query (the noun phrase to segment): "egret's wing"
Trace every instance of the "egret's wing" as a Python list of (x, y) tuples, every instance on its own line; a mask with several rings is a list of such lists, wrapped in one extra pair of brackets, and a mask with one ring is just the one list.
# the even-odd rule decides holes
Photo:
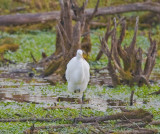
[(67, 70), (66, 68), (65, 76), (68, 82), (70, 80), (71, 74), (73, 70), (73, 68), (72, 70), (74, 63), (74, 59), (76, 58), (72, 58), (67, 65)]
[(85, 77), (88, 84), (90, 77), (90, 73), (89, 69), (90, 71), (90, 67), (87, 61), (84, 59), (84, 63), (83, 61), (84, 65), (84, 72), (86, 77)]

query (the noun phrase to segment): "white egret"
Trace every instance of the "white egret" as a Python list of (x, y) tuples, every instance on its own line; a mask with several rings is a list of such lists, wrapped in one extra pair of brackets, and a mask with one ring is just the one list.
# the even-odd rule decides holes
[(79, 93), (80, 93), (80, 94), (82, 98), (82, 104), (83, 102), (83, 93), (87, 87), (90, 77), (90, 72), (89, 74), (90, 67), (86, 60), (83, 58), (83, 54), (82, 50), (78, 49), (80, 50), (77, 50), (77, 52), (76, 56), (71, 59), (67, 65), (66, 73), (65, 74), (68, 84), (68, 89), (70, 92)]

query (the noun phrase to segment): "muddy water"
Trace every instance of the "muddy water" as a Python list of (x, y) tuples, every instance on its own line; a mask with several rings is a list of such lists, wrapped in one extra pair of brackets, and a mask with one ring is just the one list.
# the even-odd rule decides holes
[[(0, 101), (11, 101), (23, 103), (23, 102), (30, 103), (41, 104), (45, 106), (47, 104), (56, 105), (54, 104), (62, 102), (66, 107), (76, 108), (80, 108), (81, 106), (81, 98), (77, 98), (70, 96), (68, 96), (68, 93), (56, 93), (53, 91), (48, 89), (49, 84), (50, 85), (47, 81), (36, 76), (32, 76), (33, 71), (32, 70), (27, 68), (26, 64), (19, 64), (21, 65), (6, 67), (1, 67), (0, 70), (1, 74), (0, 75)], [(128, 102), (125, 102), (121, 100), (118, 100), (106, 99), (99, 96), (93, 96), (89, 98), (88, 98), (83, 102), (86, 103), (82, 106), (84, 107), (96, 109), (102, 111), (106, 111), (107, 107), (122, 107), (128, 105)], [(111, 84), (111, 80), (106, 69), (101, 69), (103, 70), (91, 70), (91, 77), (90, 84), (105, 85), (109, 85)], [(151, 78), (155, 81), (158, 81), (157, 78), (160, 80), (160, 75), (158, 76), (157, 77), (157, 73), (153, 74)]]
[[(48, 85), (50, 84), (46, 81), (37, 77), (29, 76), (31, 75), (29, 74), (34, 72), (32, 70), (27, 68), (26, 64), (20, 64), (18, 65), (2, 67), (0, 69), (1, 74), (0, 75), (0, 100), (7, 101), (27, 102), (40, 103), (46, 102), (46, 103), (50, 101), (55, 100), (54, 98), (47, 96), (42, 96), (41, 90), (38, 90)], [(34, 89), (33, 91), (31, 90)], [(36, 92), (36, 96), (35, 94)]]

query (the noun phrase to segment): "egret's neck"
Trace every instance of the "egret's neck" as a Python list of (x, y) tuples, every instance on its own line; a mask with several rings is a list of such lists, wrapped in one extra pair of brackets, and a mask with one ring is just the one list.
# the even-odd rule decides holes
[(76, 55), (76, 57), (79, 61), (82, 57), (81, 55)]

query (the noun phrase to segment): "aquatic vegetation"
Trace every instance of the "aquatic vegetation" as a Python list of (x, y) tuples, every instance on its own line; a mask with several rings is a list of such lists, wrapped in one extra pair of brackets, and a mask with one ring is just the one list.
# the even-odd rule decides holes
[[(97, 116), (110, 115), (119, 111), (120, 110), (112, 108), (112, 105), (117, 104), (117, 100), (124, 102), (126, 102), (121, 104), (129, 108), (127, 109), (141, 108), (145, 109), (149, 111), (154, 115), (154, 119), (157, 120), (160, 118), (160, 107), (159, 103), (160, 97), (153, 95), (147, 95), (150, 93), (159, 90), (158, 85), (154, 85), (149, 89), (147, 86), (139, 87), (136, 86), (131, 89), (135, 90), (135, 99), (136, 101), (133, 107), (128, 107), (129, 99), (131, 88), (127, 86), (119, 86), (115, 88), (109, 88), (105, 86), (96, 86), (89, 86), (85, 93), (86, 99), (89, 98), (90, 100), (88, 104), (84, 104), (85, 106), (82, 111), (82, 115), (86, 117)], [(58, 101), (49, 102), (45, 101), (38, 104), (29, 103), (25, 102), (20, 102), (22, 103), (11, 101), (0, 101), (0, 119), (6, 119), (10, 118), (14, 119), (29, 118), (62, 118), (60, 117), (67, 118), (74, 118), (79, 116), (79, 104), (56, 100)], [(55, 86), (47, 85), (37, 87), (30, 84), (30, 88), (27, 89), (28, 93), (33, 97), (37, 95), (37, 93), (43, 97), (48, 96), (66, 96), (67, 93), (71, 97), (73, 95), (68, 92), (66, 84), (61, 84), (57, 83)], [(26, 122), (0, 123), (0, 133), (23, 133), (24, 130), (31, 127), (33, 123), (37, 126), (65, 124), (69, 122), (64, 120), (62, 121), (52, 122)], [(77, 132), (81, 130), (81, 128), (75, 128), (69, 127), (71, 128), (65, 128), (53, 130), (55, 131), (64, 133), (67, 132)], [(104, 102), (108, 102), (108, 108), (105, 110), (101, 111), (98, 106), (101, 102), (101, 100)], [(56, 105), (54, 104), (61, 106), (68, 107), (63, 109), (49, 109), (45, 110), (46, 107), (52, 107)], [(23, 90), (25, 83), (23, 85), (19, 83), (21, 90)], [(96, 98), (97, 103), (89, 104)], [(87, 127), (86, 130), (82, 130), (86, 133), (90, 131)], [(42, 130), (41, 132), (45, 131), (47, 134), (48, 130)], [(107, 103), (103, 103), (102, 107), (107, 104)], [(114, 121), (110, 123), (114, 126)], [(113, 103), (109, 103), (108, 99)], [(15, 93), (17, 92), (15, 89)]]
[(14, 53), (10, 52), (9, 52), (5, 54), (5, 58), (9, 59), (13, 61), (26, 63), (27, 62), (33, 62), (33, 60), (30, 54), (31, 52), (37, 61), (41, 59), (43, 57), (41, 56), (42, 52), (44, 52), (48, 55), (51, 55), (53, 52), (55, 48), (54, 49), (55, 39), (56, 38), (54, 33), (50, 32), (41, 32), (37, 31), (37, 32), (25, 34), (26, 33), (20, 34), (22, 33), (11, 35), (10, 35), (6, 33), (2, 35), (6, 37), (10, 36), (14, 36), (15, 40), (16, 40), (17, 44), (20, 44), (20, 46), (17, 52)]
[[(62, 118), (60, 117), (69, 118), (74, 118), (79, 116), (79, 110), (80, 106), (77, 102), (73, 101), (62, 101), (57, 99), (57, 97), (68, 98), (73, 98), (75, 94), (68, 92), (67, 87), (67, 83), (58, 83), (55, 85), (51, 85), (45, 81), (39, 82), (35, 79), (34, 79), (28, 83), (23, 80), (17, 80), (5, 79), (1, 78), (0, 81), (1, 86), (0, 93), (0, 97), (7, 93), (8, 95), (3, 98), (2, 100), (0, 99), (0, 119), (6, 119), (10, 118), (14, 119), (29, 118)], [(87, 117), (96, 116), (110, 115), (119, 112), (120, 110), (114, 108), (119, 106), (123, 107), (124, 106), (128, 109), (136, 109), (141, 108), (145, 109), (153, 114), (155, 120), (160, 120), (160, 96), (152, 95), (148, 95), (155, 91), (159, 90), (159, 83), (156, 84), (152, 84), (150, 88), (146, 86), (139, 87), (135, 86), (131, 88), (124, 85), (113, 88), (107, 87), (107, 85), (89, 85), (85, 92), (85, 96), (86, 102), (83, 107), (82, 114)], [(31, 51), (37, 61), (41, 59), (41, 53), (44, 52), (48, 55), (52, 54), (55, 48), (54, 47), (56, 37), (54, 32), (43, 32), (38, 31), (34, 32), (22, 33), (17, 33), (13, 34), (3, 33), (3, 36), (15, 38), (16, 42), (14, 43), (20, 44), (20, 48), (14, 53), (10, 52), (5, 53), (5, 58), (21, 63), (32, 62), (32, 57), (31, 59), (30, 53)], [(33, 122), (35, 121), (27, 122), (10, 122), (8, 123), (0, 122), (0, 133), (8, 134), (9, 133), (23, 133), (23, 131), (31, 127), (34, 123), (36, 127), (41, 126), (55, 125), (69, 123), (64, 120), (63, 121), (49, 122)], [(98, 35), (104, 35), (104, 29), (99, 29), (97, 30), (93, 30), (91, 36), (92, 42), (93, 44), (91, 53), (89, 59), (89, 63), (91, 67), (91, 71), (105, 67), (108, 59), (103, 55), (99, 61), (94, 61), (99, 51), (99, 40)], [(65, 133), (79, 133), (83, 131), (83, 133), (87, 133), (91, 132), (92, 126), (81, 129), (80, 127), (76, 128), (70, 127), (62, 128), (51, 130), (40, 130), (40, 133), (56, 132)], [(143, 36), (139, 36), (137, 40), (137, 44), (141, 44), (143, 48), (147, 49), (146, 44), (149, 44), (149, 41)], [(134, 104), (131, 108), (129, 105), (129, 101), (131, 90), (135, 90)], [(130, 37), (133, 32), (131, 31), (126, 34), (127, 38), (125, 39), (124, 44), (131, 41)], [(54, 107), (56, 105), (66, 107), (63, 109), (49, 109), (45, 110), (44, 108), (50, 107)], [(156, 65), (157, 70), (155, 69), (156, 74), (158, 75), (159, 61), (158, 57)], [(111, 121), (109, 125), (114, 129), (115, 122)], [(157, 128), (160, 132), (160, 127), (150, 126), (149, 124), (148, 128)], [(10, 100), (4, 99), (6, 97), (10, 98)], [(159, 81), (153, 77), (155, 81)], [(95, 73), (91, 72), (92, 76)], [(22, 102), (18, 102), (19, 99)]]

